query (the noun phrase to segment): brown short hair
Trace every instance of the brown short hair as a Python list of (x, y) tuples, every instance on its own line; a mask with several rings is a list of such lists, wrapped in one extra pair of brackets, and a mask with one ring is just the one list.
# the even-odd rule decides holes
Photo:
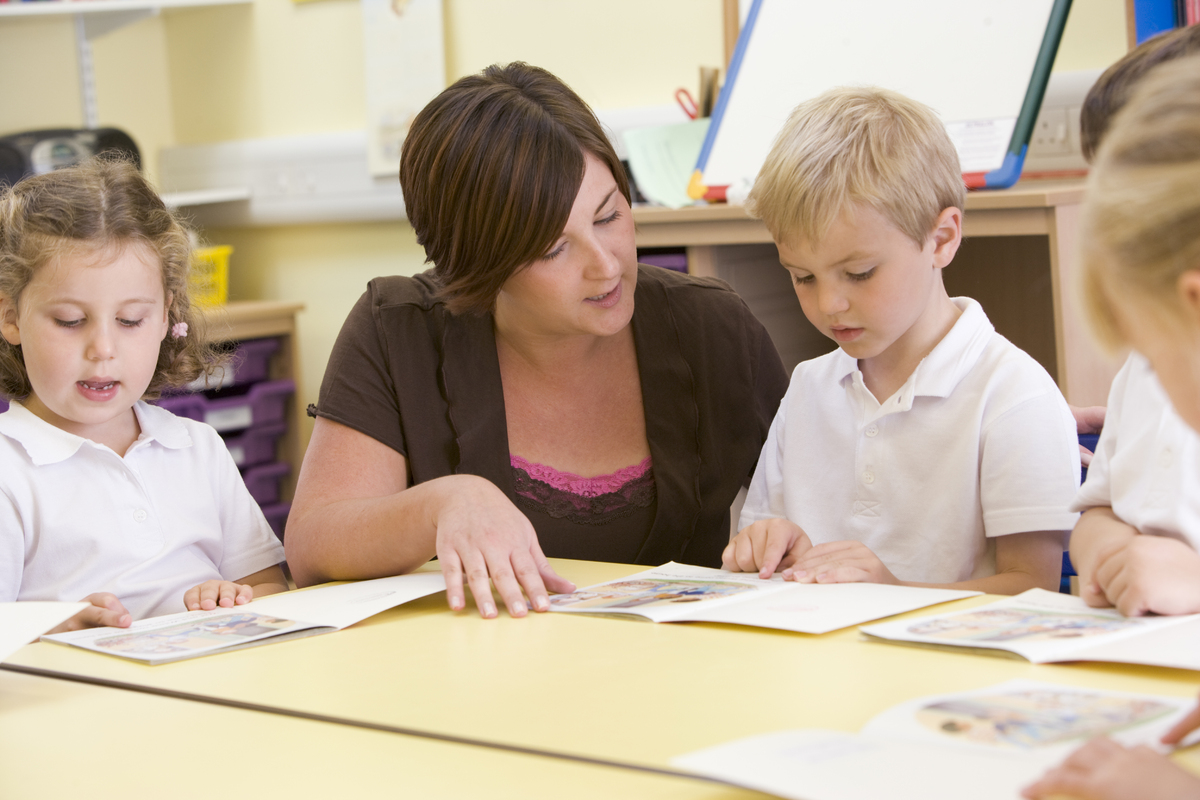
[[(21, 295), (39, 268), (57, 258), (79, 252), (102, 253), (137, 243), (147, 247), (161, 264), (164, 296), (169, 299), (168, 327), (187, 322), (187, 337), (167, 336), (161, 344), (156, 369), (144, 396), (150, 400), (159, 395), (164, 388), (182, 386), (213, 370), (221, 361), (205, 338), (203, 320), (190, 303), (188, 276), (192, 249), (186, 230), (131, 162), (116, 156), (97, 156), (79, 165), (24, 179), (0, 194), (0, 293), (10, 298), (19, 307)], [(0, 336), (0, 395), (11, 398), (25, 398), (32, 391), (20, 346), (10, 344)]]
[(941, 120), (927, 106), (890, 90), (871, 87), (840, 87), (796, 106), (778, 135), (754, 183), (747, 204), (751, 213), (760, 216), (776, 241), (820, 240), (839, 216), (857, 203), (877, 211), (922, 248), (941, 213), (948, 207), (964, 208), (965, 189), (957, 152)]
[(545, 70), (516, 61), (505, 66), (495, 65), (455, 82), (418, 113), (403, 144), (399, 175), (409, 219), (441, 284), (440, 294), (452, 312), (490, 313), (503, 285), (518, 269), (540, 257), (562, 233), (584, 176), (586, 151), (607, 165), (627, 201), (631, 198), (625, 171), (594, 113), (569, 87)]
[(1080, 118), (1082, 154), (1090, 163), (1093, 159), (1115, 113), (1122, 108), (1128, 99), (1132, 89), (1149, 70), (1162, 63), (1200, 52), (1200, 27), (1195, 25), (1163, 33), (1147, 40), (1110, 66), (1097, 80), (1085, 97)]
[(1183, 319), (1177, 293), (1178, 278), (1186, 271), (1200, 268), (1200, 54), (1159, 66), (1135, 86), (1100, 147), (1085, 192), (1081, 229), (1081, 277), (1086, 307), (1096, 334), (1111, 349), (1126, 343), (1114, 308), (1133, 299), (1152, 302), (1166, 322)]

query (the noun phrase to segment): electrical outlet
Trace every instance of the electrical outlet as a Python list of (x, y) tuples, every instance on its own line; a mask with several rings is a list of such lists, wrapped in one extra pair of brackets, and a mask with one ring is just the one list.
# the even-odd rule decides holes
[(1070, 123), (1071, 115), (1068, 108), (1059, 106), (1049, 107), (1043, 106), (1035, 125), (1030, 147), (1030, 155), (1065, 155), (1071, 153), (1072, 137)]

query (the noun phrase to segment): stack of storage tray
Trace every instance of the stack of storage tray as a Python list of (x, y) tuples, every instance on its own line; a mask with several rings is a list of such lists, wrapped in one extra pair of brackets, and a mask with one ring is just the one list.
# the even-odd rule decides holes
[(291, 379), (269, 380), (270, 358), (281, 346), (277, 338), (238, 341), (227, 365), (213, 374), (194, 381), (187, 392), (164, 395), (157, 404), (177, 415), (209, 424), (221, 434), (250, 491), (277, 535), (282, 538), (290, 503), (281, 502), (281, 484), (291, 471), (290, 464), (277, 460), (277, 443), (287, 430), (287, 405), (296, 388)]

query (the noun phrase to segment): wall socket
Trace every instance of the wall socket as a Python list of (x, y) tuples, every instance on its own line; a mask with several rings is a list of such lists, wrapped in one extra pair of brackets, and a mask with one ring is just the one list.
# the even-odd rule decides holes
[(1103, 70), (1086, 70), (1052, 73), (1050, 77), (1039, 114), (1032, 133), (1023, 170), (1024, 175), (1041, 172), (1075, 172), (1087, 170), (1087, 165), (1082, 155), (1080, 140), (1080, 113), (1084, 98)]

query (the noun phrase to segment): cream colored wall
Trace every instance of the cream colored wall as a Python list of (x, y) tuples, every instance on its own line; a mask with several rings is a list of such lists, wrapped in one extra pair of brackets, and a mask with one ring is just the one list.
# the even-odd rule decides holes
[[(155, 155), (161, 146), (361, 128), (365, 123), (361, 12), (355, 0), (332, 0), (299, 4), (284, 0), (255, 0), (247, 5), (174, 11), (136, 24), (98, 40), (95, 55), (100, 121), (127, 129), (143, 147), (153, 177)], [(573, 0), (445, 0), (446, 75), (452, 80), (495, 62), (526, 60), (554, 71), (598, 109), (668, 103), (676, 86), (696, 86), (698, 66), (722, 63), (721, 0), (611, 0), (603, 4)], [(314, 402), (328, 354), (344, 316), (371, 276), (414, 273), (424, 268), (423, 257), (406, 222), (207, 230), (209, 242), (232, 244), (231, 297), (235, 299), (290, 299), (307, 304), (300, 318), (302, 403)], [(0, 21), (0, 73), (21, 78), (0, 82), (0, 131), (82, 124), (70, 20), (56, 19)], [(1056, 71), (1105, 67), (1125, 51), (1124, 0), (1075, 0), (1055, 67)]]

